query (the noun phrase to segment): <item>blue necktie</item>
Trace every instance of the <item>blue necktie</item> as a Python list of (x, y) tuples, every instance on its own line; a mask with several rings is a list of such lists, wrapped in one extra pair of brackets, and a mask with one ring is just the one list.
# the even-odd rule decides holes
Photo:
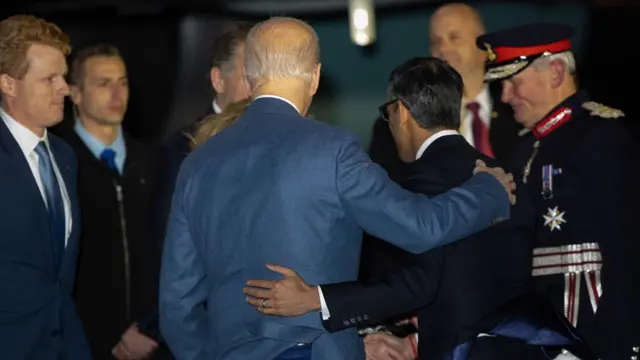
[(115, 158), (116, 154), (114, 150), (107, 148), (101, 153), (100, 158), (100, 160), (104, 162), (105, 162), (109, 169), (115, 172), (116, 173), (118, 172), (117, 167), (115, 162)]
[(63, 200), (60, 187), (47, 146), (44, 141), (40, 141), (34, 150), (38, 156), (38, 166), (41, 180), (45, 190), (45, 194), (48, 212), (51, 237), (56, 265), (58, 267), (60, 266), (64, 252), (65, 247), (66, 229), (66, 225)]

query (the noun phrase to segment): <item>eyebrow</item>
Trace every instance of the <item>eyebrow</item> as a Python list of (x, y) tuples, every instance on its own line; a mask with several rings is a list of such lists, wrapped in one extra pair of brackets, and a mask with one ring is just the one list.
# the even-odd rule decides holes
[[(94, 80), (101, 80), (99, 81), (108, 80), (112, 80), (112, 78), (110, 77), (101, 76), (97, 76), (92, 79)], [(116, 79), (118, 80), (127, 80), (128, 78), (128, 76), (124, 75), (126, 76), (122, 76), (118, 78)]]

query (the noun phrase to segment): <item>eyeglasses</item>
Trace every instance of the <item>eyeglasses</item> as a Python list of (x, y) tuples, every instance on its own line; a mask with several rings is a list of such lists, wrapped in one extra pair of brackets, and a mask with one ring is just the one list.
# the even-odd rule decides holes
[(389, 113), (388, 109), (389, 105), (393, 104), (399, 101), (409, 110), (410, 110), (409, 106), (406, 103), (406, 102), (399, 98), (395, 97), (390, 100), (386, 102), (378, 108), (379, 112), (381, 113), (382, 117), (385, 121), (389, 121)]
[(386, 102), (378, 108), (380, 113), (385, 121), (389, 121), (389, 117), (388, 106), (398, 101), (400, 99), (394, 98)]

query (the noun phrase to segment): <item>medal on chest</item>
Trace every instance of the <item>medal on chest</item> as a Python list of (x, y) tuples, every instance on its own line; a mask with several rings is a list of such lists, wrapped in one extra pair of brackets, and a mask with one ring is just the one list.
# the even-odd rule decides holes
[(565, 123), (571, 119), (572, 111), (569, 107), (561, 107), (548, 115), (537, 124), (531, 131), (536, 139), (533, 145), (532, 153), (527, 162), (523, 171), (523, 183), (527, 183), (531, 170), (532, 165), (538, 153), (540, 146), (540, 140), (548, 135)]
[[(551, 164), (546, 165), (542, 166), (542, 187), (541, 194), (544, 200), (551, 200), (554, 196), (553, 185), (554, 187), (554, 176), (562, 174), (562, 168), (556, 168)], [(564, 217), (566, 212), (559, 210), (558, 205), (553, 208), (548, 208), (548, 212), (543, 217), (545, 226), (549, 227), (552, 232), (556, 230), (561, 231), (561, 225), (567, 222)]]
[(562, 174), (562, 168), (554, 168), (553, 164), (549, 164), (542, 167), (542, 192), (541, 192), (543, 199), (548, 200), (552, 199), (554, 195), (553, 190), (554, 176)]
[(557, 206), (553, 208), (548, 208), (547, 214), (543, 215), (544, 223), (545, 226), (549, 227), (552, 232), (556, 230), (561, 231), (561, 225), (567, 222), (564, 218), (565, 212), (559, 210)]

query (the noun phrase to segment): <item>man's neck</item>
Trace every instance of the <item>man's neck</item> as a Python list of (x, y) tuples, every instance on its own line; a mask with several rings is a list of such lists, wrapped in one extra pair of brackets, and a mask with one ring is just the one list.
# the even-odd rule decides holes
[(423, 129), (418, 127), (413, 133), (411, 144), (413, 153), (417, 154), (420, 149), (427, 140), (431, 138), (435, 135), (442, 131), (447, 130), (444, 128), (438, 128), (430, 130)]
[(255, 89), (252, 94), (252, 98), (256, 98), (260, 96), (270, 95), (284, 98), (291, 102), (300, 112), (304, 116), (306, 115), (307, 107), (308, 106), (305, 94), (306, 94), (306, 89), (298, 82), (284, 82), (276, 84), (275, 82), (269, 83)]
[(79, 120), (81, 124), (86, 130), (103, 144), (103, 145), (108, 146), (113, 144), (119, 135), (120, 131), (120, 125), (105, 125), (99, 124), (95, 121), (84, 118), (80, 115)]
[(464, 86), (463, 93), (464, 98), (469, 100), (474, 99), (483, 91), (485, 85), (484, 80), (484, 74), (481, 72), (478, 73), (470, 74), (463, 78), (463, 82)]
[(549, 113), (565, 101), (570, 97), (577, 93), (577, 88), (573, 85), (568, 84), (556, 92), (550, 96), (549, 105), (547, 109), (545, 109), (545, 115), (534, 123), (530, 124), (525, 124), (525, 127), (530, 129), (537, 125), (538, 123), (547, 117)]

